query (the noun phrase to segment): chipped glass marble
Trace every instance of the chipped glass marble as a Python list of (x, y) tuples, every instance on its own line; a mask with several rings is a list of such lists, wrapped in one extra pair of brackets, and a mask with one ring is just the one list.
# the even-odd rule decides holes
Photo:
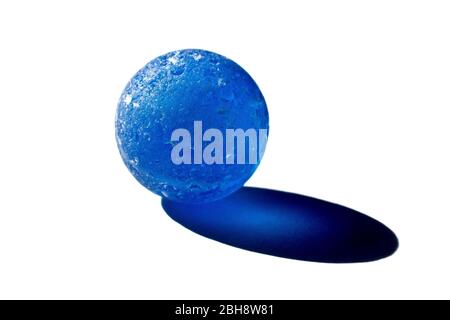
[[(256, 163), (238, 164), (174, 164), (171, 159), (171, 152), (176, 143), (170, 139), (175, 129), (184, 128), (192, 132), (195, 121), (202, 121), (203, 129), (214, 128), (224, 132), (228, 129), (269, 129), (269, 121), (267, 107), (263, 96), (255, 82), (246, 71), (234, 62), (218, 54), (202, 50), (191, 49), (167, 53), (151, 61), (134, 75), (124, 90), (119, 101), (116, 117), (116, 138), (120, 153), (128, 169), (137, 180), (148, 189), (161, 196), (177, 202), (198, 203), (208, 202), (220, 199), (241, 188), (252, 175), (258, 166), (261, 158)], [(234, 148), (234, 158), (237, 158), (238, 148)], [(209, 142), (201, 141), (203, 149)], [(232, 155), (226, 154), (227, 159)]]

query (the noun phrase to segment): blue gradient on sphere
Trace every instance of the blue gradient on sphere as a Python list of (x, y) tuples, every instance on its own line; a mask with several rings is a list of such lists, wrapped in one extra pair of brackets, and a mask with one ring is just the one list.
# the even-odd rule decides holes
[[(122, 93), (118, 106), (116, 118), (116, 137), (121, 155), (126, 165), (135, 178), (144, 186), (155, 193), (171, 200), (180, 202), (199, 203), (212, 201), (225, 197), (242, 187), (255, 171), (259, 163), (253, 164), (188, 164), (174, 165), (171, 160), (171, 151), (176, 142), (171, 141), (172, 132), (179, 128), (185, 128), (193, 134), (194, 121), (202, 120), (203, 124), (203, 131), (213, 127), (225, 134), (225, 129), (269, 129), (267, 107), (262, 94), (254, 81), (247, 72), (234, 62), (218, 54), (202, 50), (193, 49), (170, 52), (151, 61), (132, 78)], [(209, 143), (202, 143), (204, 147)]]

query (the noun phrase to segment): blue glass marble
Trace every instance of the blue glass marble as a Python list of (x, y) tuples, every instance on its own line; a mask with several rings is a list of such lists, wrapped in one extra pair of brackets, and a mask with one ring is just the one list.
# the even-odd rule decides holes
[[(218, 54), (202, 50), (192, 49), (171, 52), (154, 59), (136, 73), (126, 86), (119, 100), (116, 118), (116, 140), (124, 162), (134, 177), (144, 186), (155, 193), (173, 201), (189, 203), (203, 203), (220, 199), (241, 188), (254, 172), (259, 164), (261, 157), (256, 163), (236, 164), (176, 164), (172, 161), (171, 153), (176, 143), (170, 138), (175, 129), (184, 128), (193, 133), (195, 121), (202, 121), (203, 129), (214, 128), (223, 132), (227, 129), (269, 129), (269, 121), (267, 107), (263, 96), (255, 82), (246, 71), (234, 62)], [(225, 154), (237, 158), (237, 147), (232, 154)], [(201, 141), (202, 147), (208, 146), (206, 142)]]

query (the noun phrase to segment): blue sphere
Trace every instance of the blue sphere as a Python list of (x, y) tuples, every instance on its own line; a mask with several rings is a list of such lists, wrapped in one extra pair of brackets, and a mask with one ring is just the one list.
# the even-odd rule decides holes
[(177, 202), (196, 203), (210, 202), (225, 197), (242, 187), (255, 171), (263, 154), (269, 127), (268, 111), (264, 98), (257, 85), (247, 72), (236, 63), (218, 54), (204, 50), (190, 49), (167, 53), (151, 61), (135, 74), (126, 86), (119, 100), (115, 123), (117, 144), (124, 162), (134, 177), (146, 188), (161, 196)]

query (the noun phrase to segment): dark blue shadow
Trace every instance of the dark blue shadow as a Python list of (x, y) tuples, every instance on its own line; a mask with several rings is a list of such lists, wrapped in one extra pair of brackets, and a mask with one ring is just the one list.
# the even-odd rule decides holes
[(184, 204), (162, 199), (162, 207), (172, 219), (194, 232), (214, 240), (240, 248), (271, 255), (287, 258), (309, 261), (335, 263), (367, 262), (387, 257), (394, 253), (398, 247), (398, 241), (394, 233), (381, 223), (361, 213), (339, 205), (306, 196), (267, 189), (245, 187), (226, 198), (212, 203), (202, 204)]

